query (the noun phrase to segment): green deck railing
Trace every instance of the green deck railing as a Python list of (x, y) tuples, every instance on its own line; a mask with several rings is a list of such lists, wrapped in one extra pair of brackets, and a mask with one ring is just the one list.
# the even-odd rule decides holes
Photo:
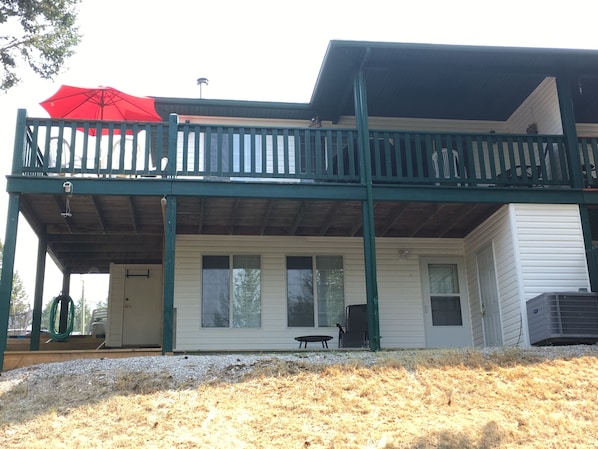
[[(15, 144), (15, 156), (23, 164), (13, 164), (13, 174), (111, 177), (120, 176), (133, 178), (159, 176), (180, 178), (275, 181), (361, 183), (356, 130), (344, 128), (313, 128), (228, 126), (184, 123), (145, 123), (59, 120), (55, 119), (26, 118), (19, 132), (24, 142), (23, 149)], [(369, 149), (373, 183), (468, 187), (502, 186), (540, 187), (545, 188), (571, 186), (564, 136), (481, 133), (445, 133), (384, 130), (370, 130)], [(594, 164), (598, 157), (598, 138), (579, 138), (579, 150), (585, 186), (596, 184)]]

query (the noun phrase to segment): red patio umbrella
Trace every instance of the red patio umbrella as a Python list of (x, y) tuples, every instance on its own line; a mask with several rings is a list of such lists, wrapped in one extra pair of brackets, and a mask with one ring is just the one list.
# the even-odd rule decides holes
[[(155, 110), (154, 99), (147, 97), (140, 97), (129, 95), (111, 87), (86, 88), (64, 85), (53, 95), (39, 104), (47, 110), (52, 118), (58, 118), (88, 120), (137, 121), (163, 121)], [(88, 131), (92, 135), (96, 134), (95, 128)], [(103, 133), (109, 133), (106, 128)]]

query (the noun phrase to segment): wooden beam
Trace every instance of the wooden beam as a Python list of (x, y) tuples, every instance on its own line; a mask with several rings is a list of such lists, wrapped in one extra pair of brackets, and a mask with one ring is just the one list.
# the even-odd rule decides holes
[(300, 224), (304, 217), (306, 209), (306, 206), (305, 201), (301, 201), (301, 202), (298, 209), (292, 224), (290, 228), (289, 229), (289, 235), (294, 236)]
[(129, 196), (128, 199), (129, 210), (134, 233), (138, 234), (138, 219), (134, 202), (134, 198), (131, 196)]
[(331, 225), (331, 222), (335, 216), (337, 216), (341, 208), (342, 204), (340, 201), (333, 204), (325, 218), (324, 224), (322, 226), (319, 231), (319, 236), (324, 236), (327, 232)]
[(127, 242), (117, 241), (113, 243), (109, 242), (95, 243), (55, 243), (51, 244), (52, 250), (62, 253), (71, 253), (75, 254), (88, 252), (91, 253), (99, 253), (107, 251), (121, 251), (119, 252), (133, 251), (144, 252), (161, 244), (161, 239), (157, 239), (153, 240), (145, 239), (143, 241), (136, 239), (131, 239)]
[(100, 228), (101, 229), (102, 233), (106, 233), (105, 224), (102, 212), (101, 207), (97, 198), (97, 197), (92, 195), (91, 197), (98, 220)]
[(354, 237), (355, 236), (356, 236), (359, 231), (362, 227), (362, 221), (357, 219), (354, 225), (351, 229), (350, 232), (350, 236)]
[[(4, 371), (34, 365), (46, 363), (63, 362), (71, 360), (88, 359), (102, 359), (125, 358), (147, 356), (161, 356), (161, 349), (157, 348), (155, 349), (132, 349), (88, 350), (68, 350), (60, 349), (35, 352), (23, 351), (10, 351), (5, 354), (5, 360)], [(96, 344), (99, 346), (103, 340), (96, 339)]]
[(43, 224), (41, 219), (35, 208), (30, 205), (27, 195), (20, 195), (20, 211), (24, 216), (36, 235), (40, 236), (45, 233), (45, 225)]
[(433, 212), (429, 214), (428, 215), (426, 219), (421, 221), (417, 227), (410, 233), (409, 237), (415, 237), (420, 230), (428, 223), (432, 222), (436, 219), (436, 215), (439, 211), (445, 207), (445, 205), (441, 205), (435, 204), (433, 206)]
[(236, 198), (233, 203), (233, 204), (230, 216), (229, 225), (229, 235), (234, 235), (234, 223), (237, 216), (237, 212), (239, 209), (240, 199)]
[(202, 234), (203, 230), (204, 220), (204, 214), (205, 200), (204, 196), (199, 198), (198, 211), (198, 218), (199, 216), (197, 227), (197, 232), (198, 234)]
[(271, 205), (273, 204), (271, 200), (267, 200), (266, 205), (266, 209), (264, 215), (263, 215), (259, 234), (264, 236), (265, 229), (269, 220), (273, 206)]
[(380, 232), (380, 236), (385, 236), (392, 227), (396, 222), (404, 213), (408, 207), (408, 203), (400, 204), (395, 206), (388, 216), (384, 225)]
[(136, 244), (140, 247), (144, 247), (155, 242), (161, 242), (162, 238), (162, 235), (156, 234), (133, 234), (129, 233), (117, 234), (99, 234), (76, 234), (72, 235), (64, 234), (48, 234), (47, 239), (49, 244), (57, 243), (76, 244), (95, 243), (105, 245), (110, 243), (119, 245)]
[(446, 223), (446, 226), (440, 231), (435, 236), (439, 238), (442, 238), (459, 224), (465, 221), (479, 208), (480, 204), (473, 205), (465, 204), (460, 207), (458, 216), (454, 219)]

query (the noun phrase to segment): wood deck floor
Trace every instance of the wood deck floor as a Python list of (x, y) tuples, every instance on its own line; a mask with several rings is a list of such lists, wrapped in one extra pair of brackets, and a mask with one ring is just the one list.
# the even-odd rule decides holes
[(161, 348), (141, 348), (105, 349), (104, 344), (104, 339), (91, 336), (72, 336), (65, 342), (54, 341), (43, 335), (40, 339), (39, 351), (30, 351), (30, 338), (9, 338), (7, 342), (7, 348), (4, 355), (3, 371), (39, 364), (80, 359), (105, 358), (119, 358), (162, 355)]

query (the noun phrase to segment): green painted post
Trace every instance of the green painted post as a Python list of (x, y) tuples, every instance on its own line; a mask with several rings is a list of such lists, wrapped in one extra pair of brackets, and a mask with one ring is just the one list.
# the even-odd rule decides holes
[(14, 271), (14, 264), (16, 249), (17, 232), (18, 228), (19, 206), (20, 199), (18, 194), (10, 193), (8, 206), (6, 230), (3, 253), (2, 268), (0, 278), (0, 372), (3, 369), (4, 355), (6, 349), (12, 288), (12, 284)]
[(43, 289), (45, 273), (47, 246), (47, 237), (45, 233), (39, 237), (38, 246), (37, 261), (35, 287), (34, 294), (34, 304), (32, 322), (32, 327), (30, 343), (30, 351), (39, 351), (39, 344), (42, 313), (43, 297)]
[(177, 162), (177, 151), (178, 129), (178, 114), (170, 114), (169, 118), (168, 151), (168, 164), (166, 170), (168, 177), (174, 178), (176, 176)]
[(176, 225), (176, 196), (167, 196), (161, 200), (166, 203), (165, 207), (164, 254), (163, 258), (164, 262), (163, 273), (163, 325), (162, 348), (162, 355), (173, 352), (174, 326), (174, 287), (175, 265)]
[[(578, 149), (578, 138), (576, 128), (576, 122), (573, 105), (572, 90), (573, 81), (568, 76), (557, 76), (556, 83), (562, 124), (564, 137), (567, 150), (566, 156), (573, 188), (583, 188), (584, 183), (583, 179), (580, 155)], [(592, 239), (591, 226), (588, 209), (586, 205), (579, 205), (580, 217), (586, 253), (586, 259), (592, 291), (598, 291), (598, 273), (592, 268), (593, 264), (587, 262), (587, 253), (592, 247)]]
[[(12, 175), (18, 175), (22, 174), (25, 143), (27, 114), (25, 109), (18, 109), (15, 133), (12, 167)], [(35, 158), (35, 153), (30, 156)]]
[(586, 261), (591, 289), (592, 292), (598, 292), (598, 270), (594, 261), (588, 259), (588, 254), (590, 254), (593, 247), (591, 232), (591, 225), (588, 207), (589, 206), (580, 204), (579, 207), (582, 230), (584, 241)]
[(365, 80), (362, 69), (355, 75), (354, 84), (355, 108), (359, 141), (358, 150), (361, 178), (361, 182), (366, 186), (366, 200), (362, 202), (362, 211), (364, 247), (364, 256), (367, 300), (368, 310), (368, 329), (370, 350), (375, 351), (380, 350), (380, 338), (376, 263), (375, 232), (375, 227), (373, 207), (373, 197), (369, 137), (367, 99)]
[(556, 82), (563, 132), (567, 151), (566, 156), (573, 188), (583, 188), (583, 180), (580, 155), (578, 148), (578, 141), (572, 95), (572, 80), (568, 77), (557, 76)]
[(64, 295), (60, 303), (59, 326), (59, 333), (65, 333), (67, 329), (68, 325), (68, 310), (69, 304), (68, 297), (70, 293), (70, 271), (66, 271), (63, 273), (62, 294)]

